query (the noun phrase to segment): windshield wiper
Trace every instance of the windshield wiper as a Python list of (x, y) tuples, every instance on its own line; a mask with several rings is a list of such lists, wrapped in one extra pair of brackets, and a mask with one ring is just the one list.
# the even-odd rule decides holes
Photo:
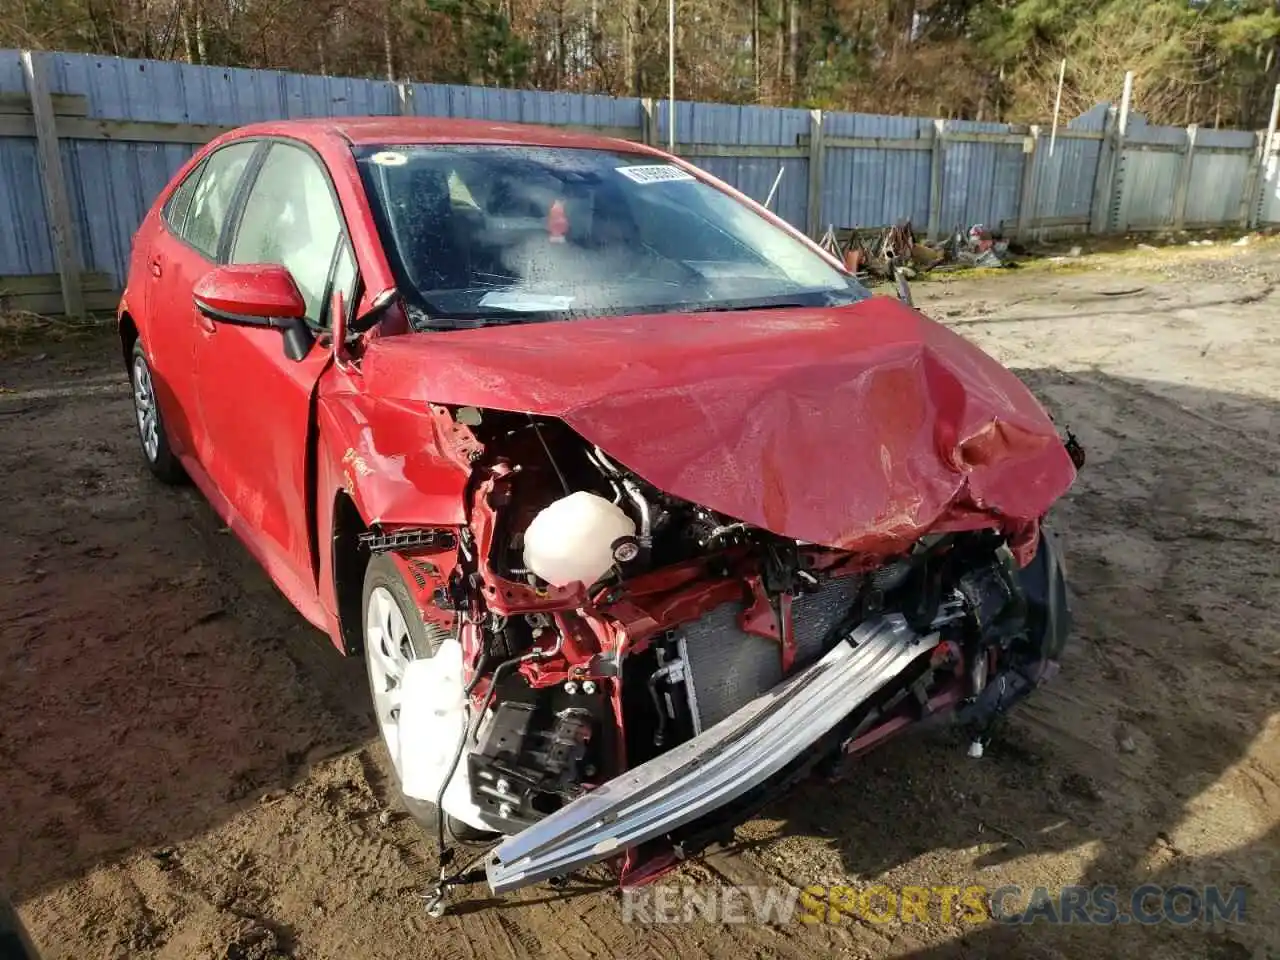
[(731, 304), (721, 305), (715, 304), (701, 305), (679, 310), (679, 312), (692, 313), (719, 312), (730, 312), (813, 307), (818, 305), (797, 300), (773, 302), (768, 301), (745, 304)]

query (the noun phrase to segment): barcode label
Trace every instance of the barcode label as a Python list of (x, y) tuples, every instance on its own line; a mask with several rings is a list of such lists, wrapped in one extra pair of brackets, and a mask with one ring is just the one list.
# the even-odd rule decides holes
[(616, 168), (618, 172), (637, 183), (644, 184), (677, 181), (686, 181), (695, 179), (692, 175), (677, 167), (666, 164), (658, 165), (635, 165)]

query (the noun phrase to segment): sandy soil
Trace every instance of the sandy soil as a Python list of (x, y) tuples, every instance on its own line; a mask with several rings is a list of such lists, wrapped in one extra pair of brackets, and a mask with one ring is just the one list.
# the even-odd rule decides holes
[(161, 489), (146, 476), (136, 451), (122, 366), (109, 338), (29, 345), (0, 363), (0, 876), (49, 958), (381, 958), (941, 956), (1048, 958), (1085, 956), (1239, 958), (1280, 956), (1280, 552), (1280, 318), (1272, 285), (1280, 279), (1276, 248), (1216, 248), (1191, 255), (1118, 258), (1061, 274), (1031, 271), (917, 288), (922, 306), (1012, 365), (1086, 446), (1091, 460), (1055, 519), (1066, 539), (1079, 632), (1060, 676), (1004, 725), (984, 760), (972, 761), (948, 732), (917, 736), (848, 765), (838, 782), (811, 782), (740, 830), (737, 846), (685, 867), (677, 881), (709, 884), (858, 883), (1059, 886), (1067, 883), (1249, 885), (1245, 925), (1176, 927), (977, 926), (954, 922), (650, 926), (622, 923), (616, 894), (592, 878), (490, 904), (477, 888), (441, 921), (428, 920), (417, 897), (433, 869), (432, 841), (388, 804), (386, 756), (374, 736), (360, 663), (345, 662), (293, 612), (194, 491)]

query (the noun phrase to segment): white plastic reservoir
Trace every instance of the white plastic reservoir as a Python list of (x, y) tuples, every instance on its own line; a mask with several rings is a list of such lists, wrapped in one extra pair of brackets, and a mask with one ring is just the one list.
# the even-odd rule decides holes
[(530, 524), (524, 536), (524, 562), (527, 569), (554, 586), (564, 586), (579, 581), (589, 585), (604, 575), (614, 563), (613, 548), (620, 538), (636, 536), (635, 522), (618, 506), (604, 498), (587, 491), (578, 491), (555, 501), (538, 513)]

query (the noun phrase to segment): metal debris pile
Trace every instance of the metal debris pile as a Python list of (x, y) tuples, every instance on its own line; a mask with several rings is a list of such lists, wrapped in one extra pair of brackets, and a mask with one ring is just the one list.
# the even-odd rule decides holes
[(966, 229), (958, 226), (942, 244), (926, 243), (917, 237), (908, 219), (892, 227), (871, 230), (855, 228), (838, 230), (830, 225), (819, 243), (828, 252), (837, 257), (860, 279), (895, 279), (899, 271), (909, 279), (928, 271), (977, 267), (1000, 268), (1017, 266), (1011, 255), (1021, 252), (1011, 248), (1010, 242), (983, 224), (976, 224)]

